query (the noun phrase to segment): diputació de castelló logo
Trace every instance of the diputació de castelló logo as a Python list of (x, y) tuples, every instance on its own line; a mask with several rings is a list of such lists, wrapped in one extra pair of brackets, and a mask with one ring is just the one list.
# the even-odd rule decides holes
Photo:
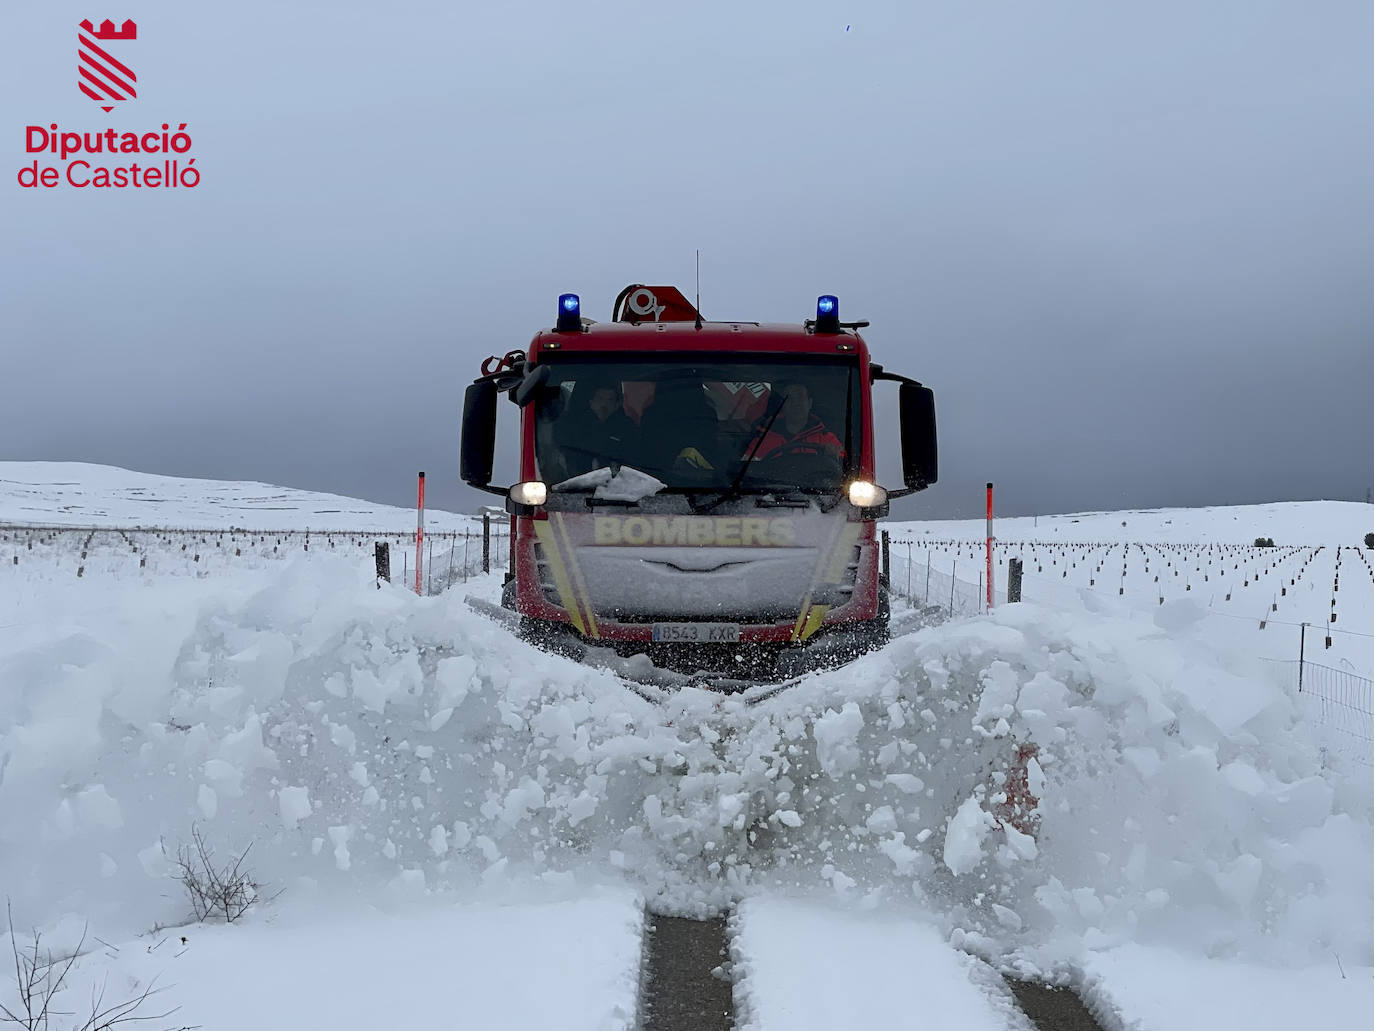
[[(138, 132), (107, 128), (90, 131), (62, 130), (57, 123), (25, 126), (25, 151), (27, 155), (57, 155), (58, 163), (49, 165), (36, 158), (19, 169), (17, 180), (22, 189), (50, 188), (196, 188), (202, 178), (194, 157), (187, 156), (193, 145), (185, 123), (163, 122), (158, 130)], [(118, 28), (112, 19), (104, 19), (97, 28), (89, 18), (78, 23), (77, 87), (108, 115), (120, 105), (138, 98), (138, 81), (130, 45), (138, 39), (138, 25), (128, 18)], [(163, 155), (161, 162), (141, 163), (124, 155)]]
[(127, 19), (119, 29), (107, 18), (97, 30), (88, 19), (79, 23), (78, 86), (82, 93), (99, 103), (105, 112), (111, 112), (115, 103), (136, 98), (136, 74), (126, 65), (106, 50), (115, 40), (130, 41), (137, 39), (137, 24)]

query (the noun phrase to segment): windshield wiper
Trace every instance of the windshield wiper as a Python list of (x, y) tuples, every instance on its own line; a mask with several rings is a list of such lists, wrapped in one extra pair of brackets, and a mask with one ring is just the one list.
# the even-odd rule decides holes
[(766, 422), (750, 450), (743, 460), (728, 490), (720, 495), (709, 504), (696, 510), (700, 512), (709, 512), (725, 502), (741, 496), (741, 487), (750, 465), (785, 404), (780, 401)]

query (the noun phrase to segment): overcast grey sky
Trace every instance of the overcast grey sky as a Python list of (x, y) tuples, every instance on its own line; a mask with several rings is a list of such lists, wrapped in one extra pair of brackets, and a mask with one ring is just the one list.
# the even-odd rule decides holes
[[(457, 485), (456, 445), (462, 391), (484, 356), (524, 346), (568, 290), (581, 293), (587, 315), (607, 319), (614, 294), (629, 282), (690, 284), (698, 247), (707, 317), (800, 321), (822, 291), (839, 294), (844, 317), (867, 318), (875, 358), (936, 388), (942, 439), (942, 483), (897, 511), (906, 516), (977, 514), (984, 480), (997, 480), (1006, 513), (1362, 496), (1374, 479), (1374, 288), (1374, 3), (1350, 2), (956, 3), (462, 3), (138, 2), (98, 10), (83, 2), (9, 5), (0, 110), (0, 150), (10, 170), (0, 205), (0, 458), (93, 461), (176, 475), (255, 479), (408, 504), (416, 469), (428, 471), (432, 503), (470, 509), (480, 498)], [(150, 130), (186, 121), (203, 181), (196, 190), (21, 190), (25, 125), (54, 122), (74, 130)], [(128, 54), (140, 95), (108, 115), (76, 91), (76, 23), (86, 17), (140, 23)]]

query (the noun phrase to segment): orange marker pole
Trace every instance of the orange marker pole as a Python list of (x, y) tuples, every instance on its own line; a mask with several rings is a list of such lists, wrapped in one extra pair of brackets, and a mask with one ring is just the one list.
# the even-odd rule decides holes
[(994, 605), (993, 568), (993, 483), (988, 482), (986, 486), (986, 535), (986, 577), (987, 593), (986, 598), (987, 610), (991, 611)]
[(425, 485), (425, 474), (422, 470), (418, 475), (417, 529), (416, 534), (415, 571), (415, 594), (420, 595), (422, 591), (422, 550), (424, 535), (424, 507)]

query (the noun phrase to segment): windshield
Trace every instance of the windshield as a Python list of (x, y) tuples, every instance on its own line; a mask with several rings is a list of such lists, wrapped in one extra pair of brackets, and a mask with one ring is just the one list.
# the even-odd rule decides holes
[(540, 479), (555, 485), (602, 467), (624, 465), (646, 472), (674, 490), (727, 490), (742, 473), (742, 490), (837, 491), (858, 465), (857, 364), (852, 360), (810, 360), (788, 356), (775, 362), (726, 358), (621, 362), (601, 359), (552, 361), (548, 380), (535, 404), (536, 465)]

